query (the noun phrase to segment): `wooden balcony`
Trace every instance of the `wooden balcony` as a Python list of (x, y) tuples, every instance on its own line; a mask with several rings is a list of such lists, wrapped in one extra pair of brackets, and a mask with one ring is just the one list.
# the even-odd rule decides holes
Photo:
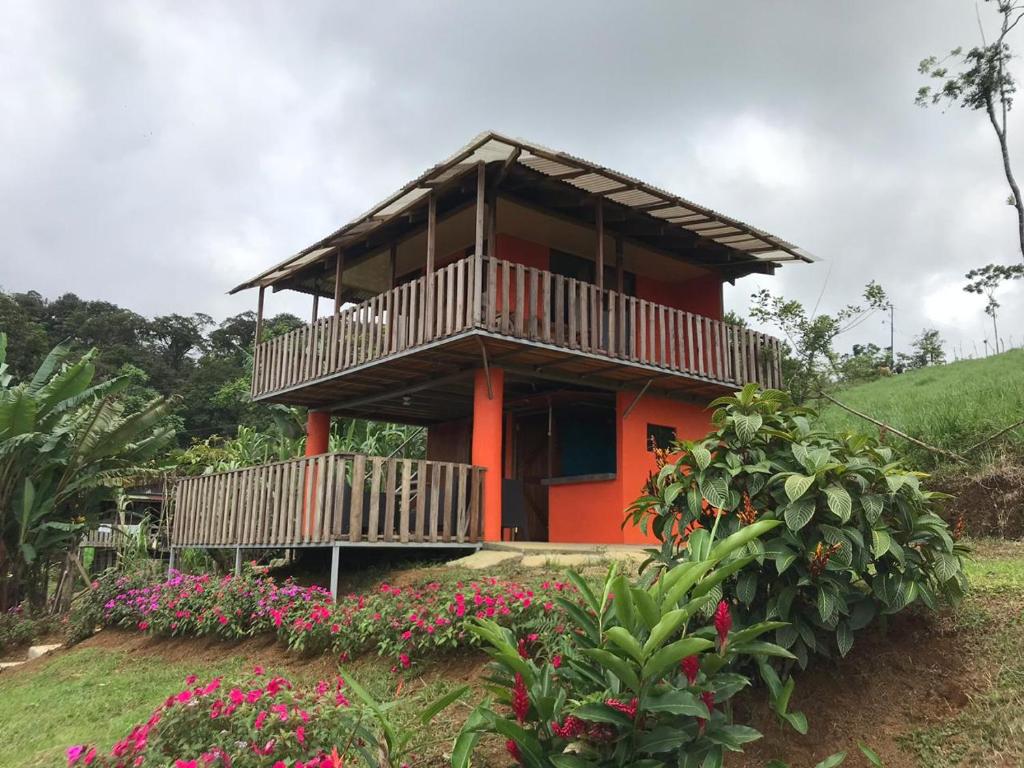
[(270, 398), (359, 368), (475, 333), (651, 369), (660, 374), (688, 378), (698, 383), (734, 387), (755, 381), (767, 387), (781, 386), (781, 350), (779, 340), (753, 330), (623, 294), (574, 279), (503, 260), (469, 256), (435, 271), (430, 282), (425, 275), (304, 327), (256, 345), (251, 395), (255, 399)]
[(448, 546), (471, 545), (481, 540), (484, 469), (464, 464), (367, 456), (358, 454), (331, 453), (225, 472), (179, 479), (175, 489), (174, 513), (170, 536), (171, 547), (274, 547), (335, 546), (341, 544), (384, 545), (408, 544)]

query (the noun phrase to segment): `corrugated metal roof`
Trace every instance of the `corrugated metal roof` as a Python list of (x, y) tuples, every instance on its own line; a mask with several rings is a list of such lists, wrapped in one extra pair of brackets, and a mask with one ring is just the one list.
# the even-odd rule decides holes
[(815, 260), (810, 254), (789, 242), (747, 224), (623, 174), (568, 154), (547, 149), (539, 145), (489, 132), (480, 135), (449, 158), (436, 165), (367, 212), (318, 242), (232, 289), (232, 293), (248, 288), (277, 283), (293, 275), (338, 247), (343, 248), (361, 239), (381, 225), (414, 206), (434, 187), (470, 171), (480, 162), (506, 161), (512, 158), (525, 167), (590, 194), (633, 209), (659, 221), (677, 226), (710, 241), (761, 261), (776, 262), (798, 260), (808, 262)]

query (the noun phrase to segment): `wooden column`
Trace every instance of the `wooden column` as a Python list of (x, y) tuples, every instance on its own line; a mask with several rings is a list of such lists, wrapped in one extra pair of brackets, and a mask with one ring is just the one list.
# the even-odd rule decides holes
[(622, 236), (617, 236), (615, 241), (616, 261), (616, 290), (621, 295), (624, 290), (624, 246)]
[(397, 243), (393, 243), (390, 247), (389, 258), (389, 288), (395, 288), (397, 261)]
[(425, 326), (426, 340), (431, 340), (434, 335), (434, 303), (435, 299), (434, 280), (434, 272), (436, 241), (436, 196), (432, 190), (428, 195), (427, 233), (425, 279), (426, 319)]
[(342, 289), (343, 285), (342, 278), (344, 266), (344, 253), (339, 249), (337, 253), (336, 262), (335, 284), (334, 291), (334, 315), (336, 319), (339, 314), (342, 302)]
[(262, 340), (262, 336), (264, 320), (264, 309), (265, 293), (266, 287), (261, 285), (259, 289), (258, 303), (255, 336), (255, 344), (259, 344)]
[(318, 318), (319, 308), (319, 298), (320, 298), (318, 293), (314, 293), (313, 298), (312, 308), (311, 315), (311, 325), (315, 325)]
[(476, 326), (482, 324), (483, 254), (487, 208), (485, 183), (486, 179), (486, 165), (481, 161), (478, 166), (476, 193), (474, 253), (472, 264), (472, 324)]
[(602, 199), (598, 198), (595, 203), (596, 250), (595, 251), (596, 273), (596, 284), (603, 304), (604, 272), (604, 232), (603, 203)]

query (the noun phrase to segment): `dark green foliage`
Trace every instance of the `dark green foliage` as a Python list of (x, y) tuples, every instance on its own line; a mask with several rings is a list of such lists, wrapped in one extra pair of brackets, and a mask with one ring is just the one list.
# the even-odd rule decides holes
[(957, 599), (965, 589), (961, 549), (932, 507), (940, 495), (921, 489), (922, 474), (906, 468), (892, 449), (863, 434), (831, 432), (820, 427), (812, 410), (793, 406), (787, 394), (777, 390), (759, 391), (751, 384), (739, 394), (717, 400), (714, 421), (718, 429), (705, 439), (681, 444), (682, 453), (675, 463), (667, 463), (649, 485), (649, 492), (630, 508), (633, 522), (654, 533), (662, 543), (656, 558), (669, 567), (692, 557), (687, 526), (715, 527), (720, 535), (739, 531), (756, 520), (780, 520), (786, 523), (757, 544), (753, 564), (722, 585), (725, 593), (744, 607), (748, 621), (777, 620), (789, 623), (776, 631), (776, 642), (793, 652), (803, 667), (812, 655), (845, 655), (853, 644), (854, 633), (884, 614), (899, 612), (917, 601), (932, 609), (943, 599)]
[[(728, 604), (717, 599), (719, 584), (751, 559), (746, 550), (780, 525), (777, 521), (761, 521), (715, 544), (704, 535), (695, 557), (668, 570), (655, 583), (632, 583), (612, 568), (601, 587), (596, 590), (576, 573), (568, 574), (578, 593), (556, 600), (565, 615), (565, 631), (555, 653), (545, 659), (528, 637), (519, 637), (490, 620), (477, 620), (472, 628), (494, 660), (489, 689), (503, 705), (499, 713), (485, 703), (470, 716), (452, 751), (454, 768), (468, 767), (479, 734), (490, 733), (507, 740), (507, 749), (527, 768), (617, 768), (621, 766), (720, 768), (725, 754), (761, 737), (752, 727), (732, 722), (730, 699), (750, 682), (736, 670), (771, 657), (792, 658), (791, 653), (763, 638), (782, 624), (770, 621), (734, 628)], [(793, 682), (788, 681), (786, 696), (777, 698), (777, 712), (804, 733), (807, 720), (786, 708)]]

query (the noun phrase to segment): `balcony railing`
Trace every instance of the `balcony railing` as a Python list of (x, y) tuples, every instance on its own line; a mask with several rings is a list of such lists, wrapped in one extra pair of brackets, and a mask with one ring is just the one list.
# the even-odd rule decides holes
[(435, 271), (430, 285), (424, 275), (341, 312), (257, 345), (251, 393), (255, 399), (326, 377), (474, 329), (513, 338), (658, 368), (708, 382), (740, 386), (753, 381), (772, 387), (781, 386), (780, 341), (756, 331), (598, 287), (585, 282), (503, 260), (467, 257)]
[(178, 480), (175, 490), (175, 506), (170, 538), (172, 546), (288, 547), (342, 543), (419, 543), (458, 544), (478, 542), (482, 534), (483, 468), (463, 464), (333, 453)]

